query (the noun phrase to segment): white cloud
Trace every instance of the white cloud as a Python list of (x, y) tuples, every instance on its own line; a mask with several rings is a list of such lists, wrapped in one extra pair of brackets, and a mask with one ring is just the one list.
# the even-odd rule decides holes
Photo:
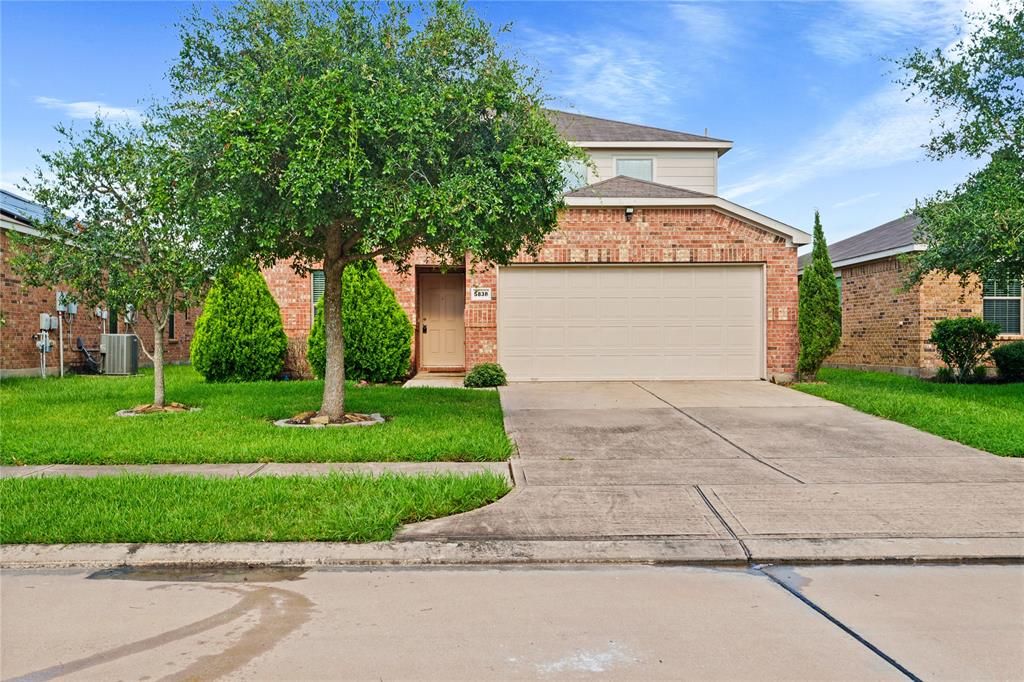
[(663, 63), (651, 51), (650, 44), (627, 35), (552, 35), (526, 29), (522, 32), (527, 51), (546, 65), (547, 90), (555, 94), (558, 102), (592, 114), (637, 121), (649, 118), (652, 106), (663, 106), (671, 101), (665, 89), (671, 81)]
[(868, 200), (869, 199), (880, 196), (881, 192), (871, 192), (844, 200), (833, 204), (833, 208), (842, 208), (858, 204)]
[(908, 2), (900, 0), (851, 0), (833, 6), (826, 16), (811, 23), (805, 36), (816, 53), (823, 57), (845, 63), (850, 63), (866, 59), (876, 59), (909, 44), (921, 43), (928, 45), (947, 42), (955, 36), (956, 28), (962, 21), (965, 4), (962, 0), (942, 0), (930, 2)]
[(35, 103), (49, 109), (62, 111), (65, 115), (73, 119), (92, 119), (98, 115), (104, 118), (136, 121), (142, 119), (142, 114), (138, 109), (127, 107), (115, 107), (99, 101), (67, 101), (56, 98), (39, 96), (34, 99)]
[(896, 85), (886, 87), (859, 103), (828, 128), (797, 148), (792, 156), (723, 190), (723, 195), (733, 199), (754, 194), (754, 202), (763, 202), (767, 192), (783, 193), (812, 179), (832, 176), (845, 172), (883, 167), (923, 157), (922, 145), (930, 138), (930, 128), (933, 112), (927, 104), (917, 99), (908, 102), (905, 95)]
[(736, 36), (737, 27), (726, 12), (719, 7), (709, 4), (690, 2), (674, 4), (671, 7), (671, 13), (674, 18), (682, 23), (686, 40), (717, 47), (724, 49)]

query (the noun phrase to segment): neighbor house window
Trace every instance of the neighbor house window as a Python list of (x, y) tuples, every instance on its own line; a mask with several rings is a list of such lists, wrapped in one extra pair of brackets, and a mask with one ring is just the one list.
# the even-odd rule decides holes
[(621, 175), (650, 182), (653, 181), (653, 159), (649, 158), (619, 158), (615, 160), (615, 175)]
[(838, 274), (835, 278), (836, 285), (839, 293), (839, 297), (840, 305), (842, 305), (842, 294), (843, 290), (842, 281), (842, 276)]
[(312, 290), (312, 295), (311, 299), (312, 303), (312, 311), (314, 318), (315, 316), (317, 302), (323, 297), (325, 289), (325, 278), (323, 270), (314, 270), (311, 272)]
[(168, 330), (168, 339), (172, 340), (176, 339), (175, 318), (175, 313), (171, 311), (168, 318), (167, 328)]
[(986, 321), (996, 323), (1003, 334), (1020, 334), (1022, 326), (1022, 289), (1020, 281), (1006, 280), (1004, 281), (985, 281), (983, 288), (983, 316)]
[(560, 165), (563, 178), (563, 191), (568, 192), (575, 190), (587, 185), (587, 165), (581, 160), (562, 161)]

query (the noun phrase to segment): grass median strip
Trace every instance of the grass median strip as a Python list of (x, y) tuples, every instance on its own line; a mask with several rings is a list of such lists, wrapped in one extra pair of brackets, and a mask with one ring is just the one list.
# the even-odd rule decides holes
[(149, 374), (132, 377), (82, 376), (63, 379), (5, 379), (0, 390), (0, 464), (119, 464), (253, 462), (496, 461), (506, 460), (513, 450), (504, 428), (498, 392), (426, 388), (404, 389), (396, 385), (358, 387), (350, 383), (346, 402), (349, 412), (382, 413), (389, 421), (377, 426), (318, 429), (279, 428), (271, 421), (319, 407), (323, 388), (321, 381), (292, 381), (221, 384), (207, 384), (190, 366), (167, 367), (167, 399), (202, 408), (196, 412), (120, 418), (114, 412), (151, 400), (152, 382)]
[(1024, 456), (1024, 383), (1000, 384), (944, 384), (895, 374), (824, 368), (818, 374), (822, 383), (793, 385), (797, 390), (847, 405), (861, 411), (905, 424), (963, 444), (1003, 456)]
[(66, 477), (0, 480), (0, 543), (39, 543), (44, 544), (95, 543), (289, 541), (333, 541), (364, 542), (389, 540), (400, 525), (464, 512), (496, 501), (509, 491), (508, 481), (494, 474), (409, 476), (386, 474), (378, 476), (336, 473), (325, 476), (307, 476), (215, 479), (187, 476), (113, 476), (88, 479)]

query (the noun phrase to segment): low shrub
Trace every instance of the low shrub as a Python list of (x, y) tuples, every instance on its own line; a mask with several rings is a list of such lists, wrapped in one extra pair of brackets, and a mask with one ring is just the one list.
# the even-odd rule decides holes
[(254, 264), (227, 270), (217, 278), (206, 298), (202, 313), (196, 323), (190, 351), (190, 359), (193, 366), (208, 382), (238, 382), (268, 380), (276, 377), (282, 372), (288, 342), (284, 330), (279, 306), (270, 292), (265, 280)]
[[(343, 278), (343, 331), (345, 347), (345, 374), (347, 379), (382, 383), (405, 377), (409, 371), (413, 329), (408, 317), (399, 304), (392, 289), (383, 281), (373, 261), (359, 261), (345, 267)], [(317, 378), (324, 378), (326, 365), (326, 345), (323, 315), (323, 298), (317, 304), (314, 322), (307, 340), (307, 361)]]
[(991, 351), (991, 356), (1002, 379), (1010, 381), (1024, 381), (1024, 341), (1016, 341), (1001, 346)]
[(503, 386), (507, 384), (507, 377), (505, 372), (499, 364), (495, 363), (482, 363), (473, 367), (464, 380), (464, 387), (477, 388)]
[(942, 360), (950, 369), (953, 380), (958, 383), (962, 383), (974, 376), (974, 371), (992, 349), (1000, 328), (997, 324), (986, 322), (977, 316), (966, 318), (950, 318), (935, 322), (930, 339)]

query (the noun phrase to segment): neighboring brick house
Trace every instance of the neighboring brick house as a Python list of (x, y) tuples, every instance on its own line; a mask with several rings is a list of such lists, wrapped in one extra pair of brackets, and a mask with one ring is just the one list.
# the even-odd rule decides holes
[[(829, 251), (842, 299), (842, 339), (839, 349), (828, 359), (827, 366), (894, 372), (919, 376), (932, 376), (942, 363), (929, 340), (934, 322), (945, 318), (976, 316), (999, 324), (1003, 332), (1000, 336), (1000, 343), (1023, 338), (1021, 282), (970, 282), (967, 287), (961, 287), (958, 279), (930, 274), (919, 284), (906, 290), (904, 283), (912, 256), (928, 247), (915, 241), (915, 230), (920, 221), (915, 215), (907, 215), (831, 245)], [(801, 269), (811, 257), (807, 253), (800, 258)]]
[[(430, 253), (416, 252), (409, 274), (400, 274), (382, 263), (378, 266), (415, 327), (413, 365), (418, 371), (463, 371), (481, 362), (501, 362), (512, 380), (682, 379), (790, 379), (797, 358), (797, 246), (810, 242), (809, 234), (716, 196), (718, 160), (733, 144), (724, 140), (561, 112), (550, 112), (554, 122), (565, 137), (588, 152), (593, 165), (567, 164), (566, 210), (536, 258), (520, 257), (511, 266), (473, 266), (468, 256), (464, 266), (441, 273)], [(322, 291), (322, 271), (301, 277), (284, 261), (264, 271), (269, 285), (280, 304), (290, 342), (289, 368), (299, 374), (305, 372), (304, 351), (315, 302)]]
[[(39, 331), (39, 315), (43, 313), (56, 314), (56, 290), (44, 287), (23, 286), (21, 277), (13, 271), (10, 232), (38, 235), (31, 225), (43, 217), (43, 209), (34, 203), (5, 190), (0, 190), (0, 377), (38, 375), (40, 371), (40, 356), (32, 336)], [(81, 337), (87, 348), (98, 349), (101, 332), (126, 332), (123, 318), (114, 313), (104, 320), (96, 316), (95, 310), (80, 305), (77, 317), (67, 328), (64, 337), (64, 351), (65, 367), (74, 370), (84, 366), (84, 356), (76, 350), (76, 338)], [(186, 363), (189, 359), (189, 348), (198, 309), (176, 313), (173, 323), (165, 333), (165, 361), (169, 363)], [(59, 373), (57, 338), (56, 332), (51, 332), (55, 350), (47, 354), (48, 374)], [(134, 327), (147, 347), (152, 350), (152, 327), (143, 319)], [(140, 364), (151, 364), (140, 351)]]

